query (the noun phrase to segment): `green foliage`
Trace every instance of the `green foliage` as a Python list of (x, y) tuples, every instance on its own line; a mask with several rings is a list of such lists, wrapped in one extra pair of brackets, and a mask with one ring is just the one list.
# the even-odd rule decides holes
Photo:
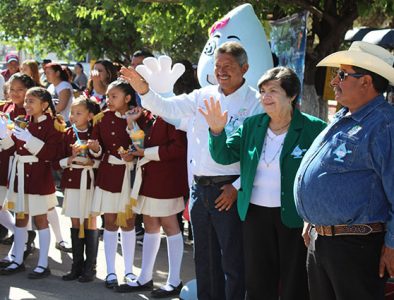
[[(126, 61), (133, 51), (144, 46), (158, 52), (170, 54), (174, 60), (187, 58), (196, 62), (208, 37), (208, 30), (211, 25), (233, 8), (245, 2), (234, 0), (219, 1), (199, 0), (185, 0), (179, 3), (153, 3), (136, 0), (0, 0), (0, 40), (43, 56), (49, 52), (55, 52), (62, 57), (71, 56), (75, 59), (80, 59), (89, 53), (92, 58), (100, 58), (105, 56), (113, 60)], [(324, 20), (334, 20), (340, 24), (344, 22), (346, 16), (342, 14), (350, 7), (356, 7), (358, 14), (365, 16), (384, 13), (392, 16), (394, 11), (394, 2), (390, 0), (339, 0), (335, 1), (321, 0), (279, 0), (275, 1), (265, 0), (250, 0), (258, 16), (266, 27), (268, 17), (277, 18), (294, 13), (302, 9), (308, 9), (315, 18), (310, 33), (319, 35), (320, 41), (326, 34), (331, 34)], [(346, 23), (345, 27), (352, 26)]]

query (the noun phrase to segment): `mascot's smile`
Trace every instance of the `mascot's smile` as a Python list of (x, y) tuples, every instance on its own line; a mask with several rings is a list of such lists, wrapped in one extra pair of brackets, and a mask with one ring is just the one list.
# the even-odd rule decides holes
[(218, 83), (214, 75), (207, 74), (206, 80), (209, 84), (214, 85), (218, 84)]

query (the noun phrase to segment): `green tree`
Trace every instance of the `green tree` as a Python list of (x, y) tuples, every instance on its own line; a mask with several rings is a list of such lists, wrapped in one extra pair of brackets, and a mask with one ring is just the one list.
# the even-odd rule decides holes
[[(178, 1), (167, 0), (144, 2), (137, 0), (1, 0), (0, 4), (0, 39), (36, 53), (55, 52), (62, 56), (80, 58), (89, 53), (93, 59), (105, 56), (113, 60), (127, 62), (131, 53), (138, 48), (144, 46), (172, 56), (174, 60), (186, 58), (196, 62), (208, 37), (208, 30), (211, 25), (233, 8), (245, 2), (232, 0), (221, 1), (191, 0)], [(378, 15), (380, 20), (390, 20), (393, 24), (394, 1), (387, 0), (249, 0), (261, 20), (277, 19), (301, 10), (306, 10), (310, 12), (304, 86), (303, 109), (313, 114), (325, 117), (327, 106), (319, 95), (321, 91), (322, 71), (315, 68), (316, 63), (324, 57), (340, 48), (347, 30), (352, 28), (354, 21), (360, 16), (365, 20), (375, 20)]]

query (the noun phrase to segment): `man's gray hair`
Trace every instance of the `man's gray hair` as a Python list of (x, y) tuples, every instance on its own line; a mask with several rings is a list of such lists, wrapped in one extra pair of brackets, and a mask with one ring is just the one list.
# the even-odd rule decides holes
[(224, 54), (226, 53), (231, 55), (237, 60), (238, 64), (242, 67), (243, 65), (248, 63), (248, 59), (246, 51), (240, 43), (232, 41), (231, 41), (223, 43), (220, 47), (219, 47), (215, 50), (214, 57), (216, 61), (216, 59), (218, 54)]

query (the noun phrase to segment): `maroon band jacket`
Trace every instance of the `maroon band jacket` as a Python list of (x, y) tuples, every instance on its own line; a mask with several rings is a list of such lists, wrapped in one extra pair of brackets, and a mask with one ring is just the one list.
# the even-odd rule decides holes
[[(0, 150), (0, 185), (3, 186), (7, 186), (8, 180), (9, 160), (10, 158), (13, 154), (15, 150), (15, 146), (12, 147), (6, 150)], [(8, 113), (12, 121), (13, 120), (18, 116), (21, 115), (25, 115), (26, 113), (24, 108), (16, 106), (13, 102), (9, 101), (5, 102), (0, 103), (0, 111), (6, 113)]]
[[(54, 125), (54, 121), (49, 114), (45, 114), (46, 118), (40, 122), (36, 123), (30, 121), (26, 127), (32, 135), (44, 143), (41, 149), (34, 155), (38, 158), (38, 162), (28, 163), (24, 163), (24, 184), (25, 188), (24, 193), (28, 194), (47, 195), (55, 193), (55, 186), (52, 174), (52, 162), (59, 158), (59, 151), (62, 144), (62, 133), (55, 129)], [(24, 146), (26, 142), (14, 138), (16, 150), (16, 154), (23, 156), (26, 155), (33, 155)], [(18, 176), (15, 176), (14, 191), (18, 193), (17, 186)]]
[(97, 172), (96, 185), (102, 189), (114, 193), (121, 193), (122, 185), (125, 169), (125, 165), (117, 165), (108, 163), (109, 156), (112, 155), (121, 160), (118, 150), (121, 146), (126, 150), (133, 144), (126, 130), (127, 122), (120, 114), (108, 110), (105, 111), (103, 117), (94, 125), (91, 138), (98, 140), (102, 148), (101, 161)]
[(139, 194), (149, 197), (160, 199), (167, 199), (185, 196), (188, 194), (187, 169), (187, 146), (186, 133), (180, 130), (176, 130), (174, 126), (167, 123), (160, 117), (154, 117), (148, 112), (137, 121), (138, 124), (145, 132), (144, 148), (146, 148), (158, 146), (158, 153), (160, 160), (156, 161), (153, 160), (142, 166), (142, 183)]

